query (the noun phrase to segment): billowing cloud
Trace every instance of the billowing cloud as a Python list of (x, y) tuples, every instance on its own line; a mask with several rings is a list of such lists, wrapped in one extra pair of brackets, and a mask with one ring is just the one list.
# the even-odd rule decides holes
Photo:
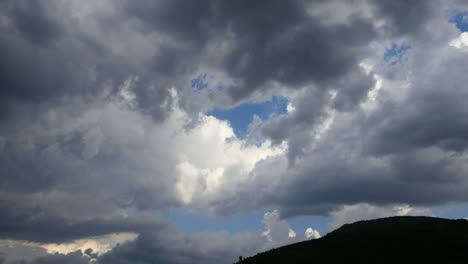
[[(5, 134), (4, 156), (0, 164), (3, 171), (15, 172), (2, 178), (3, 194), (8, 202), (2, 204), (5, 212), (4, 223), (9, 223), (11, 236), (19, 236), (21, 226), (34, 222), (46, 224), (50, 221), (67, 223), (68, 228), (75, 226), (100, 230), (90, 225), (94, 220), (96, 225), (108, 224), (104, 230), (111, 231), (113, 219), (120, 219), (115, 233), (132, 231), (128, 226), (147, 225), (143, 222), (132, 223), (132, 210), (160, 209), (172, 206), (188, 206), (208, 210), (217, 197), (231, 195), (238, 185), (252, 177), (251, 172), (258, 161), (285, 152), (281, 146), (274, 147), (266, 141), (261, 145), (247, 145), (245, 141), (237, 139), (228, 123), (204, 115), (190, 128), (185, 128), (189, 118), (181, 109), (174, 109), (173, 114), (161, 123), (154, 124), (151, 119), (112, 100), (88, 106), (86, 111), (73, 115), (74, 108), (64, 107), (48, 111), (43, 118), (30, 122), (30, 127), (21, 129), (18, 134)], [(43, 239), (30, 231), (22, 233), (21, 239)], [(72, 233), (76, 236), (86, 236), (92, 234), (82, 231)], [(63, 227), (54, 225), (52, 229), (57, 229), (57, 236)], [(203, 148), (211, 149), (202, 155), (198, 151)], [(30, 175), (35, 175), (36, 182), (30, 182)], [(173, 90), (173, 100), (177, 100), (177, 94)], [(26, 221), (26, 217), (33, 217), (34, 221)], [(50, 231), (43, 234), (51, 237)]]
[(305, 232), (305, 235), (307, 239), (314, 239), (314, 238), (316, 239), (321, 237), (320, 233), (316, 230), (310, 227), (308, 227)]
[(463, 32), (457, 37), (453, 39), (449, 42), (449, 45), (459, 49), (464, 48), (468, 46), (468, 32)]

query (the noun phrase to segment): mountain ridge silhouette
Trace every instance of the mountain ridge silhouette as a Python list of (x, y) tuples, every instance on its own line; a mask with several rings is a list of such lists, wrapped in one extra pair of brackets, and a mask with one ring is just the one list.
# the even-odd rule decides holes
[(401, 262), (432, 263), (459, 263), (468, 261), (468, 220), (462, 219), (448, 219), (420, 216), (396, 216), (371, 220), (366, 220), (344, 225), (321, 238), (297, 243), (270, 250), (242, 260), (241, 264), (286, 263), (335, 263), (339, 262), (366, 263), (397, 263)]

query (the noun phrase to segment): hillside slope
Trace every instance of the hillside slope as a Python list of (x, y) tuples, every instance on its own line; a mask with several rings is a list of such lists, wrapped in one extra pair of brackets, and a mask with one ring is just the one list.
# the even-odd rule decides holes
[(320, 239), (307, 241), (283, 247), (259, 254), (250, 258), (245, 259), (241, 264), (284, 263), (334, 263), (338, 261), (342, 263), (396, 263), (411, 260), (417, 263), (427, 262), (434, 263), (457, 263), (461, 260), (468, 260), (468, 221), (463, 219), (455, 220), (427, 217), (394, 217), (365, 221), (361, 221), (351, 224), (347, 224)]

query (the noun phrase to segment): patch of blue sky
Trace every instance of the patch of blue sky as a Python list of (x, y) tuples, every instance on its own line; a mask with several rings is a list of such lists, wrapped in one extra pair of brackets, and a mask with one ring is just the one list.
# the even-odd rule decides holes
[(191, 86), (193, 89), (200, 90), (204, 89), (208, 87), (207, 76), (207, 74), (205, 73), (203, 74), (201, 74), (196, 77), (192, 79), (191, 80)]
[(263, 229), (262, 221), (264, 213), (263, 211), (259, 211), (247, 213), (237, 214), (227, 217), (218, 216), (218, 217), (194, 213), (183, 209), (171, 209), (169, 217), (172, 223), (180, 230), (188, 234), (200, 232), (205, 232), (226, 230), (231, 234), (242, 232), (249, 232), (261, 230)]
[(273, 116), (283, 114), (287, 112), (286, 107), (287, 109), (288, 99), (284, 97), (273, 96), (271, 100), (257, 103), (243, 103), (235, 107), (229, 109), (215, 108), (206, 113), (221, 120), (225, 120), (229, 122), (235, 133), (238, 138), (245, 138), (248, 132), (248, 126), (252, 121), (255, 114), (263, 120), (265, 120)]
[(468, 220), (468, 203), (464, 203), (462, 204), (456, 204), (440, 206), (431, 208), (435, 216), (445, 218), (454, 219), (458, 219), (467, 218)]
[[(270, 209), (265, 209), (247, 213), (236, 214), (231, 216), (225, 217), (220, 216), (218, 217), (194, 213), (183, 209), (177, 208), (179, 209), (171, 209), (169, 213), (169, 217), (171, 221), (176, 227), (177, 229), (189, 234), (200, 232), (227, 231), (231, 234), (234, 234), (242, 232), (251, 232), (262, 231), (264, 230), (263, 219), (265, 212), (270, 212), (274, 210)], [(291, 228), (298, 234), (304, 234), (307, 228), (310, 227), (318, 231), (323, 237), (328, 231), (328, 218), (317, 216), (298, 216), (286, 220)]]
[(454, 24), (461, 32), (468, 32), (468, 11), (462, 11), (456, 10), (458, 11), (454, 11), (449, 19), (449, 22)]
[(400, 44), (396, 43), (392, 43), (392, 46), (389, 48), (387, 48), (384, 54), (384, 62), (385, 62), (391, 65), (396, 65), (396, 64), (405, 62), (408, 58), (408, 53), (411, 48), (412, 47), (404, 42)]

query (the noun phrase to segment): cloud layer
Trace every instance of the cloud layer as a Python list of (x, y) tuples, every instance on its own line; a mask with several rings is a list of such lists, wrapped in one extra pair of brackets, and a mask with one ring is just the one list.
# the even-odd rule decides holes
[[(32, 263), (152, 263), (216, 263), (232, 261), (238, 257), (308, 238), (318, 238), (321, 234), (312, 227), (303, 233), (290, 227), (286, 218), (298, 215), (317, 215), (329, 217), (331, 229), (349, 221), (399, 214), (433, 214), (428, 207), (468, 202), (467, 153), (468, 144), (467, 99), (467, 35), (449, 21), (452, 12), (468, 10), (464, 1), (387, 1), (355, 0), (345, 3), (341, 1), (178, 1), (69, 1), (55, 0), (35, 2), (21, 0), (0, 2), (0, 212), (0, 239), (13, 242), (19, 250), (45, 244), (70, 243), (113, 234), (130, 233), (138, 237), (104, 253), (93, 251), (46, 255), (41, 249)], [(226, 230), (186, 234), (176, 229), (163, 213), (174, 208), (219, 217), (264, 210), (264, 231), (229, 234)], [(243, 103), (256, 103), (271, 100), (272, 96), (287, 98), (287, 113), (273, 114), (263, 120), (255, 116), (244, 139), (236, 137), (230, 123), (206, 114), (213, 109), (232, 109)], [(203, 85), (193, 88), (190, 81), (203, 75)]]

